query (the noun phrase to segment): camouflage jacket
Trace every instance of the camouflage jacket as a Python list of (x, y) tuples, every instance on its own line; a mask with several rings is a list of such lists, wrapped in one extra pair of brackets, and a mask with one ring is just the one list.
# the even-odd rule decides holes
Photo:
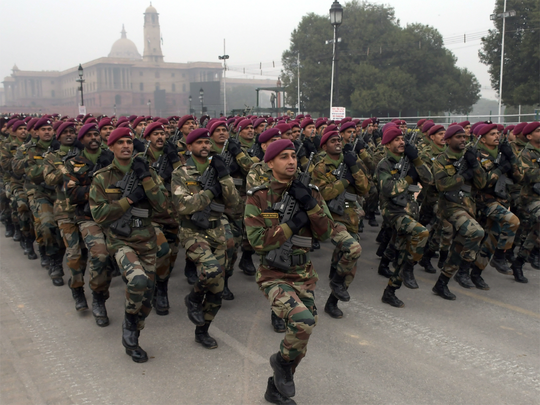
[(246, 187), (248, 190), (261, 185), (271, 180), (272, 175), (272, 171), (264, 161), (262, 161), (253, 164), (246, 178)]
[[(408, 215), (414, 218), (418, 217), (418, 204), (413, 193), (408, 190), (413, 181), (410, 177), (400, 178), (400, 172), (395, 168), (401, 157), (393, 154), (387, 149), (386, 156), (378, 165), (375, 177), (378, 185), (381, 211), (385, 219), (391, 221), (402, 215)], [(415, 167), (421, 181), (425, 183), (432, 183), (432, 174), (428, 166), (418, 157), (411, 163)]]
[[(540, 196), (537, 191), (540, 191), (540, 150), (534, 147), (528, 142), (519, 156), (521, 163), (524, 176), (523, 186), (521, 192), (521, 198), (522, 202), (525, 207), (534, 202), (538, 202), (540, 200)], [(537, 192), (532, 188), (536, 186)]]
[(148, 210), (148, 218), (138, 217), (131, 222), (132, 230), (130, 235), (126, 237), (115, 234), (110, 228), (110, 225), (120, 218), (131, 207), (126, 197), (122, 197), (123, 191), (116, 186), (117, 182), (123, 179), (125, 175), (119, 167), (117, 162), (113, 160), (113, 163), (95, 173), (90, 187), (89, 198), (91, 213), (94, 221), (101, 226), (107, 238), (107, 246), (111, 254), (115, 254), (119, 248), (126, 245), (139, 252), (150, 252), (157, 251), (155, 230), (151, 223), (152, 214), (159, 213), (167, 210), (166, 190), (154, 169), (150, 168), (151, 178), (145, 179), (142, 183), (147, 198), (132, 206), (139, 209)]
[(516, 140), (510, 142), (510, 144), (512, 148), (515, 155), (518, 156), (523, 149), (524, 149), (527, 144), (527, 142), (525, 142), (518, 138), (514, 139)]
[(19, 176), (26, 174), (25, 188), (28, 195), (32, 195), (36, 198), (46, 198), (53, 202), (57, 191), (54, 187), (46, 185), (43, 173), (44, 167), (44, 157), (49, 152), (49, 148), (50, 143), (43, 143), (40, 139), (37, 143), (33, 140), (18, 148), (12, 163), (12, 167), (15, 174)]
[(9, 184), (10, 191), (13, 193), (24, 189), (24, 176), (19, 176), (15, 174), (13, 170), (12, 165), (13, 160), (18, 148), (24, 143), (18, 139), (14, 139), (13, 141), (9, 142), (4, 142), (0, 151), (0, 163), (3, 170), (5, 183), (6, 185)]
[(369, 189), (368, 179), (366, 174), (358, 165), (362, 161), (358, 159), (357, 168), (352, 168), (351, 173), (356, 182), (352, 185), (345, 179), (338, 180), (333, 173), (343, 161), (343, 153), (338, 161), (332, 160), (325, 152), (323, 158), (318, 162), (313, 171), (312, 176), (312, 184), (318, 187), (323, 198), (327, 202), (336, 198), (345, 191), (352, 197), (345, 200), (344, 207), (344, 215), (332, 214), (333, 219), (346, 225), (348, 232), (357, 233), (361, 214), (361, 207), (358, 201), (358, 196), (362, 197), (368, 193)]
[[(433, 174), (433, 163), (437, 156), (444, 152), (444, 148), (445, 147), (441, 148), (429, 141), (429, 144), (425, 146), (421, 152), (419, 152), (419, 156), (422, 160), (429, 168)], [(435, 205), (438, 201), (439, 197), (439, 193), (435, 185), (434, 180), (430, 183), (422, 183), (422, 191), (424, 198), (421, 204), (426, 204), (431, 206)]]
[(65, 160), (69, 154), (74, 156), (79, 154), (81, 152), (76, 148), (70, 148), (70, 151), (60, 150), (53, 152), (47, 153), (44, 159), (44, 165), (43, 174), (45, 182), (48, 186), (55, 188), (54, 215), (56, 220), (65, 219), (69, 218), (74, 219), (75, 215), (75, 207), (71, 205), (63, 187), (64, 181), (64, 175), (67, 171), (65, 164)]
[(475, 200), (476, 190), (485, 187), (486, 183), (486, 174), (481, 165), (474, 169), (474, 175), (472, 182), (464, 179), (462, 175), (458, 174), (454, 165), (463, 155), (464, 152), (457, 154), (446, 148), (444, 152), (437, 157), (433, 162), (433, 172), (436, 186), (439, 192), (439, 211), (443, 216), (448, 217), (457, 211), (464, 210), (475, 219), (476, 215), (476, 204)]
[[(272, 177), (270, 181), (260, 186), (255, 191), (251, 190), (247, 200), (244, 219), (249, 242), (260, 256), (263, 265), (259, 267), (257, 275), (257, 283), (261, 285), (266, 282), (281, 280), (290, 283), (315, 283), (317, 279), (317, 274), (310, 262), (306, 264), (293, 267), (285, 273), (280, 270), (270, 266), (264, 265), (264, 259), (268, 253), (284, 244), (293, 234), (289, 226), (285, 223), (280, 223), (279, 213), (273, 209), (275, 203), (281, 201), (284, 193), (289, 189), (291, 183), (281, 183)], [(312, 195), (317, 199), (318, 203), (312, 210), (307, 211), (310, 221), (310, 226), (299, 229), (298, 236), (314, 237), (322, 241), (328, 239), (332, 232), (334, 225), (321, 194), (316, 190), (312, 188)], [(308, 254), (311, 249), (293, 245), (292, 256)]]

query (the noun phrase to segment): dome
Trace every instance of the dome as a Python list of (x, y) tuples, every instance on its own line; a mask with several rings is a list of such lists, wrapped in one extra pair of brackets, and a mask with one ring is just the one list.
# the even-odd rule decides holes
[(156, 13), (157, 15), (157, 11), (152, 5), (152, 3), (150, 3), (150, 6), (146, 9), (145, 13)]
[(142, 59), (141, 55), (140, 55), (134, 42), (128, 39), (123, 25), (121, 34), (121, 38), (114, 43), (108, 56), (112, 58), (124, 58), (134, 60), (138, 60)]

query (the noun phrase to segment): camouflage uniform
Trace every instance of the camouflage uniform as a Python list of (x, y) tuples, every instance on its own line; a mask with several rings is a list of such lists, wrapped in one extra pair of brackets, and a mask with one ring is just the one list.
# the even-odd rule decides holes
[[(508, 187), (512, 198), (511, 201), (511, 211), (517, 215), (520, 221), (520, 225), (516, 234), (514, 241), (514, 245), (522, 245), (528, 235), (532, 230), (532, 225), (529, 212), (521, 200), (521, 195), (522, 186), (516, 183)], [(527, 143), (517, 137), (514, 142), (513, 140), (510, 144), (516, 157), (520, 156)]]
[[(272, 209), (275, 203), (281, 201), (283, 194), (291, 183), (281, 183), (272, 178), (270, 182), (251, 190), (246, 203), (245, 220), (248, 238), (256, 253), (261, 256), (261, 264), (257, 271), (256, 280), (260, 288), (268, 299), (275, 314), (286, 321), (287, 331), (280, 348), (281, 356), (285, 361), (293, 362), (296, 367), (306, 353), (308, 340), (317, 322), (317, 311), (314, 299), (314, 290), (318, 277), (309, 257), (309, 249), (293, 245), (290, 270), (286, 272), (268, 265), (265, 259), (268, 252), (280, 247), (293, 235), (287, 224), (280, 224), (279, 215)], [(320, 193), (312, 190), (312, 194), (319, 202), (313, 209), (307, 212), (310, 220), (310, 227), (300, 229), (298, 236), (315, 237), (323, 242), (331, 236), (333, 222)]]

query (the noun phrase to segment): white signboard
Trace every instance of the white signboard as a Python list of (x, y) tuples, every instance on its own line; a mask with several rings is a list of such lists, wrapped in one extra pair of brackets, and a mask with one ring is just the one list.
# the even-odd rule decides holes
[(79, 114), (82, 115), (86, 115), (86, 106), (80, 106), (79, 104)]
[(331, 110), (330, 119), (333, 120), (341, 120), (345, 118), (346, 116), (346, 108), (344, 107), (332, 107)]

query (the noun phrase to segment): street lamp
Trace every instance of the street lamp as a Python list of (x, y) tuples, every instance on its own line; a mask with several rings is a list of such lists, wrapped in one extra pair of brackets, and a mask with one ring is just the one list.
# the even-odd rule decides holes
[(343, 9), (339, 2), (336, 0), (332, 5), (329, 11), (330, 17), (330, 21), (334, 28), (333, 47), (332, 70), (331, 86), (330, 103), (330, 113), (333, 106), (333, 99), (334, 77), (334, 70), (335, 72), (336, 94), (335, 100), (336, 104), (339, 104), (339, 88), (338, 73), (337, 46), (336, 44), (338, 40), (337, 36), (337, 32), (339, 25), (341, 25), (343, 17)]
[(189, 102), (189, 114), (192, 114), (192, 97), (190, 94), (188, 98)]
[(225, 38), (224, 40), (224, 55), (218, 57), (219, 60), (223, 60), (223, 67), (224, 71), (223, 75), (224, 93), (224, 110), (225, 114), (227, 113), (227, 109), (226, 90), (226, 72), (227, 68), (226, 64), (228, 59), (229, 59), (229, 55), (225, 54)]
[(76, 81), (76, 82), (80, 83), (81, 102), (80, 106), (84, 106), (83, 89), (83, 84), (85, 81), (83, 78), (83, 69), (81, 64), (79, 64), (78, 71), (79, 80), (78, 78)]
[(204, 91), (201, 87), (199, 94), (199, 97), (201, 105), (201, 116), (204, 115)]
[(149, 99), (147, 103), (149, 110), (149, 116), (151, 116), (151, 100)]

